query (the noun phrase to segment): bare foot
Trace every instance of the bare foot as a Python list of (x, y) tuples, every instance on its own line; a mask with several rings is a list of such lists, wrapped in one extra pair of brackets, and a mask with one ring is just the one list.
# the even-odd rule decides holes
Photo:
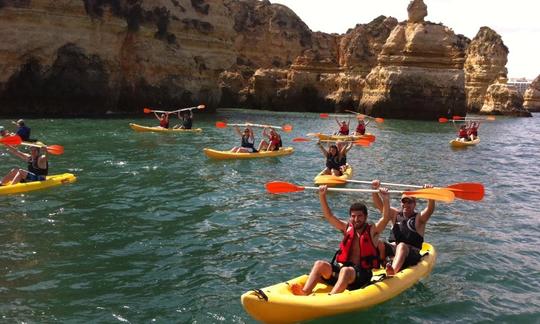
[(296, 283), (295, 283), (291, 285), (291, 290), (293, 294), (299, 296), (303, 296), (307, 295), (303, 290), (303, 285)]
[(391, 264), (392, 263), (387, 263), (386, 266), (386, 274), (389, 278), (390, 277), (395, 275), (395, 272)]

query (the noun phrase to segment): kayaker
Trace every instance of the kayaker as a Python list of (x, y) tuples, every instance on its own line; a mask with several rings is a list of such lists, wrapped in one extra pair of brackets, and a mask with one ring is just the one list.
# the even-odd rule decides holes
[[(273, 128), (269, 127), (265, 127), (263, 130), (262, 135), (263, 137), (267, 137), (269, 141), (267, 141), (263, 139), (260, 143), (258, 149), (258, 151), (264, 151), (262, 150), (271, 151), (275, 151), (279, 150), (280, 147), (282, 147), (282, 142), (281, 137)], [(266, 131), (269, 130), (269, 133)]]
[(193, 114), (192, 110), (187, 110), (189, 111), (179, 111), (178, 113), (178, 117), (181, 121), (181, 124), (176, 125), (172, 128), (177, 129), (192, 129), (193, 121)]
[(388, 223), (390, 206), (388, 190), (384, 188), (379, 189), (380, 198), (383, 203), (382, 215), (375, 225), (367, 222), (368, 212), (365, 203), (354, 203), (350, 206), (348, 222), (339, 219), (334, 216), (328, 205), (326, 196), (327, 192), (327, 185), (319, 186), (319, 198), (324, 217), (333, 226), (344, 234), (343, 240), (340, 244), (339, 248), (331, 262), (321, 260), (315, 261), (305, 285), (295, 284), (291, 285), (291, 292), (296, 295), (310, 295), (316, 284), (323, 281), (333, 286), (330, 294), (340, 293), (347, 289), (352, 290), (360, 288), (371, 281), (373, 268), (379, 268), (380, 262), (376, 243)]
[(343, 156), (342, 155), (337, 146), (333, 144), (329, 146), (328, 150), (326, 150), (320, 141), (316, 143), (327, 160), (325, 166), (327, 167), (323, 170), (323, 174), (329, 175), (340, 176), (342, 175), (341, 166)]
[(370, 123), (371, 120), (368, 120), (366, 123), (363, 119), (359, 119), (358, 122), (358, 124), (353, 135), (365, 135), (366, 130), (366, 126)]
[[(416, 212), (416, 199), (413, 197), (402, 195), (401, 200), (401, 208), (390, 207), (389, 212), (389, 219), (392, 224), (391, 233), (388, 242), (384, 242), (384, 255), (380, 256), (384, 259), (385, 256), (394, 259), (386, 264), (386, 272), (387, 276), (392, 276), (401, 270), (408, 267), (416, 265), (421, 259), (420, 251), (424, 240), (425, 229), (428, 221), (433, 213), (435, 206), (435, 200), (428, 200), (428, 205), (420, 212)], [(382, 211), (384, 207), (384, 203), (378, 194), (371, 194), (375, 207)], [(373, 190), (380, 188), (380, 180), (373, 180), (372, 185)], [(426, 184), (423, 188), (431, 188), (434, 186)]]
[(236, 153), (256, 153), (257, 151), (254, 146), (255, 141), (254, 136), (253, 130), (248, 126), (247, 126), (242, 133), (238, 127), (239, 126), (234, 126), (237, 133), (241, 138), (241, 146), (239, 147), (234, 147), (231, 151), (231, 152)]
[(456, 140), (464, 142), (469, 140), (469, 138), (467, 130), (467, 126), (464, 124), (462, 124), (458, 129), (454, 122), (454, 125), (456, 128), (458, 132), (458, 136), (456, 139)]
[(476, 140), (474, 139), (478, 138), (478, 129), (480, 125), (480, 122), (478, 121), (472, 121), (469, 126), (467, 130), (468, 136), (471, 141)]
[(30, 140), (30, 136), (31, 130), (29, 127), (25, 125), (25, 121), (23, 119), (19, 119), (16, 123), (16, 124), (18, 127), (16, 133), (16, 135), (19, 135), (23, 141), (28, 141)]
[(353, 142), (337, 142), (336, 145), (340, 156), (338, 164), (339, 164), (341, 173), (343, 174), (347, 168), (348, 167), (347, 158), (347, 154), (353, 146)]
[(12, 169), (1, 181), (1, 185), (14, 184), (21, 182), (44, 181), (48, 173), (48, 160), (45, 148), (33, 147), (30, 148), (30, 154), (24, 153), (6, 144), (7, 151), (28, 163), (28, 169), (24, 170), (19, 168)]
[(160, 127), (168, 129), (169, 127), (169, 113), (162, 113), (160, 116), (158, 113), (154, 112), (155, 116), (159, 121), (159, 125)]
[(337, 117), (335, 119), (339, 127), (338, 135), (349, 135), (349, 122), (345, 121), (340, 122)]
[(2, 126), (0, 126), (0, 137), (5, 137), (10, 135), (8, 131)]

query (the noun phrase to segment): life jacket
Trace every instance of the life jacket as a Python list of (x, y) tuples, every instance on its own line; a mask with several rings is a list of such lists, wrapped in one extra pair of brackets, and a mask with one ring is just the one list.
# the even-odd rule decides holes
[(250, 143), (250, 136), (244, 136), (244, 135), (242, 136), (241, 147), (250, 148), (252, 148), (255, 152), (254, 143), (252, 140)]
[(412, 217), (408, 218), (404, 216), (402, 211), (397, 214), (396, 219), (396, 223), (392, 226), (390, 235), (389, 240), (390, 242), (405, 243), (416, 247), (420, 249), (422, 248), (422, 244), (424, 241), (423, 237), (416, 231), (415, 225), (416, 217), (419, 215), (416, 212)]
[(475, 135), (473, 136), (477, 137), (477, 128), (473, 127), (468, 129), (470, 130), (468, 131), (469, 135)]
[(169, 128), (169, 123), (168, 119), (162, 118), (164, 119), (160, 119), (160, 127), (165, 128)]
[(191, 129), (192, 127), (192, 118), (189, 117), (189, 116), (182, 118), (182, 125), (184, 129)]
[(28, 160), (28, 168), (27, 166), (28, 171), (36, 175), (43, 176), (47, 176), (48, 174), (48, 160), (46, 163), (46, 168), (44, 169), (39, 168), (38, 163), (37, 165), (37, 160), (38, 159), (34, 160), (30, 157)]
[(342, 135), (349, 135), (349, 127), (346, 125), (341, 125), (339, 130), (339, 134)]
[[(358, 240), (360, 256), (360, 267), (367, 270), (380, 267), (380, 259), (377, 247), (373, 243), (370, 233), (371, 225), (367, 223)], [(352, 224), (348, 224), (344, 237), (336, 254), (335, 260), (340, 263), (344, 263), (349, 262), (350, 254), (352, 250), (352, 244), (354, 240), (355, 230)]]
[(468, 137), (467, 130), (465, 129), (460, 129), (458, 135), (459, 138), (466, 138)]
[(338, 163), (341, 167), (342, 166), (347, 164), (347, 156), (345, 155), (343, 155), (341, 159), (340, 158)]
[(326, 162), (326, 167), (330, 169), (335, 169), (339, 170), (340, 166), (339, 156), (337, 153), (335, 156), (331, 156), (329, 152), (327, 155)]
[(278, 135), (274, 135), (276, 136), (271, 136), (270, 140), (270, 144), (268, 145), (274, 145), (274, 147), (276, 150), (280, 147), (282, 146), (281, 137)]
[(366, 130), (365, 124), (358, 124), (357, 128), (356, 129), (356, 133), (359, 134), (364, 135)]

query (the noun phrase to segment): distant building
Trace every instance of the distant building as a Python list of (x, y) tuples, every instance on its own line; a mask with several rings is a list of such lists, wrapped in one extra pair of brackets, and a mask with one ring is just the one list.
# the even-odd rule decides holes
[(515, 87), (518, 92), (519, 93), (523, 96), (525, 91), (527, 90), (529, 86), (532, 82), (531, 80), (527, 80), (526, 78), (515, 78), (517, 79), (512, 78), (507, 81), (507, 84)]

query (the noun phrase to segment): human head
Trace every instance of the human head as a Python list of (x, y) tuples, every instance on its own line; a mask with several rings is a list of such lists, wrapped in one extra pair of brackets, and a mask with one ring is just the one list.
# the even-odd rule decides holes
[(401, 198), (401, 206), (405, 215), (406, 216), (411, 215), (414, 211), (416, 205), (416, 201), (415, 197), (408, 196), (404, 195), (402, 195)]
[(249, 135), (250, 131), (250, 129), (249, 128), (245, 128), (243, 131), (243, 134), (248, 135)]
[(4, 127), (2, 126), (0, 126), (0, 136), (4, 136), (8, 134), (7, 133)]
[(346, 121), (343, 121), (341, 122), (342, 126), (347, 126), (347, 125)]
[(22, 127), (23, 125), (24, 127), (25, 123), (23, 119), (19, 119), (17, 122), (17, 125)]
[(329, 147), (329, 151), (328, 152), (332, 155), (337, 155), (338, 153), (338, 149), (336, 145), (334, 144), (333, 144)]
[(361, 202), (357, 202), (352, 204), (349, 209), (350, 223), (357, 229), (361, 228), (367, 221), (368, 212), (365, 204)]

